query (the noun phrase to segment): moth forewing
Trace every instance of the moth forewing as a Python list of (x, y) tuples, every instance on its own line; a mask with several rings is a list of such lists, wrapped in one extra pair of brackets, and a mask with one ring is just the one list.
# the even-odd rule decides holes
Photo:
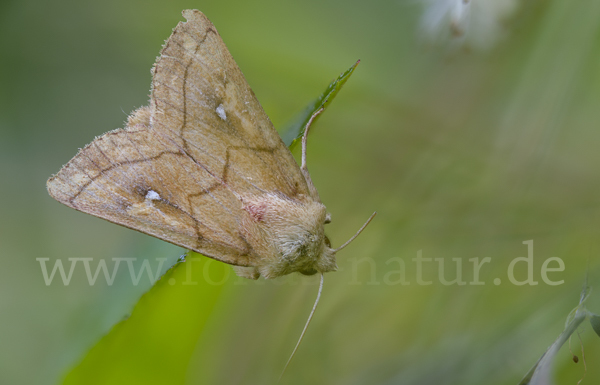
[(81, 211), (148, 234), (235, 266), (239, 274), (252, 278), (272, 278), (297, 271), (306, 274), (336, 270), (334, 253), (324, 235), (323, 226), (329, 220), (305, 167), (305, 156), (301, 170), (279, 136), (211, 22), (199, 11), (187, 10), (182, 13), (188, 21), (179, 23), (165, 44), (154, 66), (150, 104), (136, 111), (130, 116), (126, 127), (103, 135), (85, 147), (54, 176), (49, 179), (47, 185), (50, 195), (62, 203)]

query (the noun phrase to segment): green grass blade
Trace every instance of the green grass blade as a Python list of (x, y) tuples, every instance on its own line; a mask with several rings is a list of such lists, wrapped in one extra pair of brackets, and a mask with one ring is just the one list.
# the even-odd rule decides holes
[[(352, 74), (360, 61), (359, 59), (357, 62), (332, 82), (329, 85), (320, 97), (310, 102), (304, 110), (281, 132), (281, 136), (285, 144), (292, 150), (300, 140), (305, 130), (306, 125), (313, 114), (321, 108), (326, 109), (337, 95), (340, 90)], [(317, 117), (315, 121), (319, 118)]]
[[(190, 252), (185, 262), (176, 264), (138, 301), (129, 318), (119, 323), (90, 350), (78, 365), (69, 372), (63, 381), (63, 385), (130, 384), (167, 384), (176, 385), (185, 383), (188, 365), (204, 325), (210, 315), (224, 285), (210, 285), (202, 277), (206, 270), (220, 270), (209, 274), (217, 276), (222, 273), (222, 264), (212, 263), (206, 258)], [(197, 284), (185, 284), (185, 282), (197, 282)]]
[[(549, 385), (553, 383), (552, 375), (553, 363), (555, 357), (562, 346), (576, 331), (580, 324), (590, 315), (586, 309), (584, 303), (587, 299), (590, 292), (590, 288), (587, 284), (587, 277), (581, 293), (579, 305), (572, 310), (567, 317), (567, 322), (563, 331), (554, 342), (540, 358), (536, 364), (531, 368), (518, 385)], [(595, 323), (591, 319), (593, 328)]]

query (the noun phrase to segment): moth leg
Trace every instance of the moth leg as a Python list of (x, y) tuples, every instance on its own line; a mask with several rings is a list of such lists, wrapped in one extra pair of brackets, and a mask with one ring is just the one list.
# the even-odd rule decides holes
[(306, 126), (302, 139), (302, 151), (301, 170), (308, 185), (311, 196), (319, 201), (320, 201), (318, 193), (316, 188), (313, 183), (307, 168), (306, 156), (307, 144), (307, 139), (311, 125), (318, 115), (320, 115), (324, 110), (323, 106), (320, 109), (313, 113)]

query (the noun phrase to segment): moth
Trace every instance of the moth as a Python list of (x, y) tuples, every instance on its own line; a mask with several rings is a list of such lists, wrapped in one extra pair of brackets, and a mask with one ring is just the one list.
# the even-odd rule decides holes
[(295, 272), (309, 275), (337, 270), (335, 253), (347, 245), (366, 225), (342, 247), (332, 248), (323, 228), (331, 219), (312, 181), (306, 165), (306, 143), (310, 124), (322, 110), (313, 114), (302, 139), (302, 165), (298, 165), (265, 113), (212, 23), (198, 10), (184, 10), (183, 15), (187, 21), (179, 23), (165, 43), (152, 71), (152, 85), (149, 105), (138, 109), (129, 116), (125, 128), (111, 131), (95, 139), (46, 182), (49, 194), (58, 201), (72, 208), (156, 237), (234, 266), (237, 274), (249, 278), (274, 278)]

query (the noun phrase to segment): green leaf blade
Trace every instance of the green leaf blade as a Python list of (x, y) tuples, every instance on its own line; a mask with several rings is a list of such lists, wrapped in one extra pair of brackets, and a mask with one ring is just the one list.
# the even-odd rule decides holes
[(190, 252), (185, 262), (176, 264), (161, 277), (148, 292), (142, 296), (132, 311), (130, 317), (115, 325), (82, 359), (64, 378), (62, 385), (139, 384), (185, 384), (188, 365), (204, 326), (213, 311), (224, 285), (211, 285), (203, 278), (203, 274), (218, 276), (224, 268), (228, 270), (224, 273), (229, 275), (231, 268)]
[(326, 109), (337, 95), (343, 86), (350, 77), (360, 62), (359, 60), (347, 70), (338, 76), (335, 80), (331, 82), (322, 94), (317, 98), (310, 102), (302, 112), (281, 132), (281, 136), (285, 144), (291, 149), (295, 147), (302, 137), (306, 127), (312, 115), (321, 108)]
[(591, 325), (596, 334), (600, 337), (600, 316), (595, 314), (590, 314), (589, 316)]

